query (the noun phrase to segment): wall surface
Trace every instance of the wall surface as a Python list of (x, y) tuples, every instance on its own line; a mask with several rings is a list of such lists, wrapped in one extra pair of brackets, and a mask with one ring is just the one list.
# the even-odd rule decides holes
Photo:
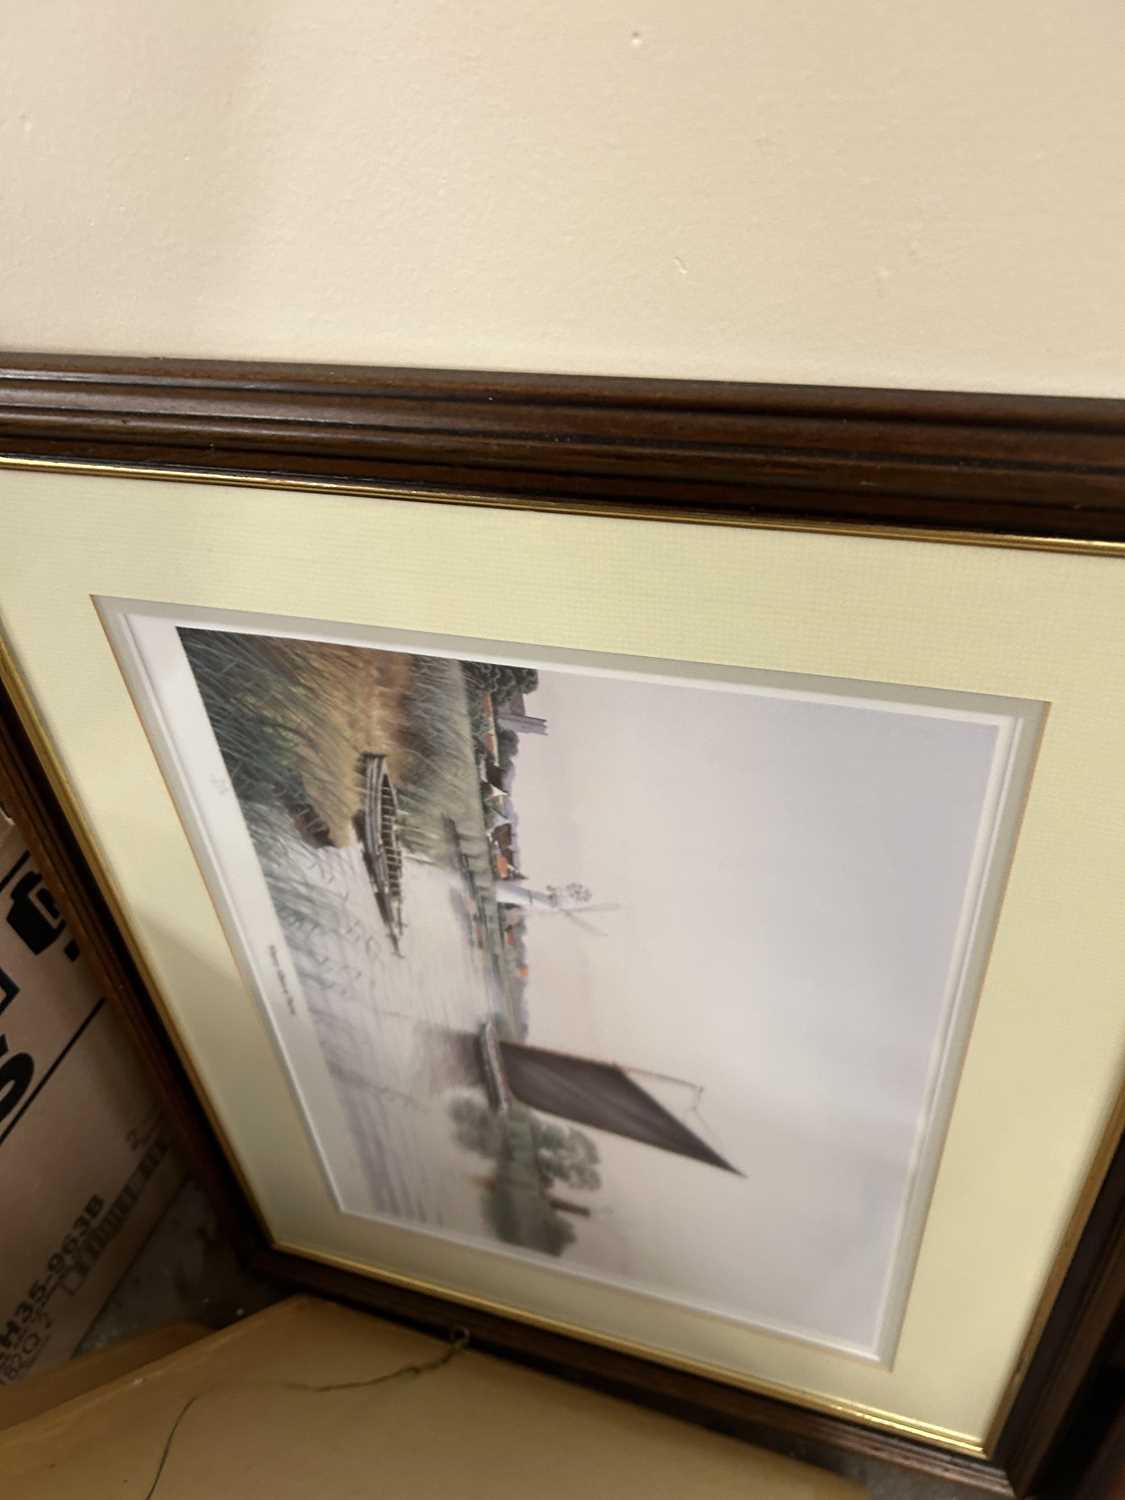
[(1125, 395), (1125, 11), (1117, 1), (924, 0), (547, 0), (102, 0), (8, 0), (0, 22), (0, 346), (48, 350), (274, 358), (1106, 395)]

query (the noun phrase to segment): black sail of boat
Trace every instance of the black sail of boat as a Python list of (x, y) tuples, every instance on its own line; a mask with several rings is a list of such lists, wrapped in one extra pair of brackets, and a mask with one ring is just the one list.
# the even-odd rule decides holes
[(505, 1081), (512, 1095), (531, 1108), (609, 1132), (742, 1175), (619, 1066), (512, 1041), (497, 1039)]

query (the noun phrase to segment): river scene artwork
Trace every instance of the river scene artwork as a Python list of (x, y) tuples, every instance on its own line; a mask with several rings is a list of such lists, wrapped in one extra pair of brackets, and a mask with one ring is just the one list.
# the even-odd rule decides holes
[(862, 1354), (875, 1347), (900, 1251), (964, 929), (997, 745), (994, 721), (812, 694), (490, 659), (179, 623), (175, 635), (250, 841), (302, 1000), (300, 1015), (343, 1128), (334, 1148), (295, 1076), (341, 1210), (459, 1238)]

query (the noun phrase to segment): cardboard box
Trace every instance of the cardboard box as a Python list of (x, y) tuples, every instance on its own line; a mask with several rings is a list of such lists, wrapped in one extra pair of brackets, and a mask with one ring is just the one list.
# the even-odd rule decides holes
[(0, 1431), (25, 1422), (62, 1404), (165, 1357), (208, 1334), (210, 1330), (200, 1323), (181, 1321), (166, 1324), (119, 1341), (101, 1350), (77, 1356), (52, 1369), (0, 1387)]
[[(12, 1493), (44, 1500), (86, 1500), (93, 1494), (166, 1500), (210, 1500), (230, 1496), (269, 1496), (271, 1500), (369, 1500), (428, 1500), (439, 1495), (471, 1500), (686, 1500), (696, 1496), (714, 1500), (857, 1500), (865, 1491), (851, 1481), (469, 1350), (438, 1364), (448, 1346), (367, 1315), (300, 1296), (0, 1434), (0, 1471)], [(346, 1385), (326, 1392), (309, 1386)]]
[(52, 1367), (69, 1356), (163, 1212), (183, 1177), (165, 1125), (134, 1058), (16, 828), (5, 818), (0, 825), (0, 1385)]

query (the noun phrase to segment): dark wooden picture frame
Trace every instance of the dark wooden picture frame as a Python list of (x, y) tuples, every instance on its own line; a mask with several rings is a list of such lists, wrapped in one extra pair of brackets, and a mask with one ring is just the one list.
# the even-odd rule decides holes
[[(35, 467), (126, 469), (155, 476), (271, 478), (306, 487), (379, 484), (412, 496), (455, 489), (489, 504), (703, 517), (736, 511), (782, 526), (935, 537), (1016, 547), (1055, 537), (1109, 552), (1125, 547), (1125, 402), (377, 369), (11, 355), (0, 358), (0, 460)], [(269, 1275), (435, 1329), (464, 1324), (479, 1344), (730, 1431), (773, 1430), (903, 1462), (1001, 1494), (1071, 1494), (1081, 1402), (1111, 1344), (1125, 1286), (1125, 1157), (1115, 1141), (1106, 1142), (1103, 1185), (1084, 1223), (1075, 1223), (1069, 1269), (1020, 1365), (1018, 1388), (988, 1461), (975, 1460), (483, 1312), (272, 1251), (212, 1131), (57, 794), (14, 678), (8, 674), (0, 709), (0, 786), (140, 1050), (180, 1134), (193, 1169), (215, 1202), (245, 1258)]]

